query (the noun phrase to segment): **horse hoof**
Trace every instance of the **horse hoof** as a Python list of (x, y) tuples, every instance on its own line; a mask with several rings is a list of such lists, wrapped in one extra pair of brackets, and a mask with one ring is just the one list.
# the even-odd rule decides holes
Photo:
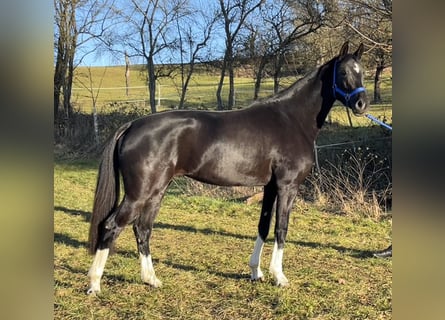
[(89, 288), (87, 291), (87, 295), (92, 296), (96, 296), (99, 292), (100, 294), (100, 290), (94, 290), (93, 288)]
[(282, 288), (287, 287), (289, 286), (289, 282), (287, 281), (283, 281), (279, 282), (277, 281), (276, 285), (279, 287), (284, 287)]
[(154, 288), (158, 288), (162, 287), (162, 282), (158, 279), (156, 279), (153, 284), (151, 284)]
[(159, 288), (162, 287), (162, 282), (158, 279), (156, 278), (152, 279), (154, 278), (147, 280), (143, 280), (144, 283), (151, 286), (155, 288)]
[(287, 287), (289, 286), (289, 282), (287, 278), (282, 274), (275, 277), (275, 282), (276, 286), (281, 287)]

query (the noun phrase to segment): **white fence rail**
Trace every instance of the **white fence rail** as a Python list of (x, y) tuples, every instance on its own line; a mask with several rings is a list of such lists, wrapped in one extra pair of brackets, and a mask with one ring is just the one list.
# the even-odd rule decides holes
[[(139, 104), (149, 105), (149, 94), (147, 86), (135, 86), (129, 87), (121, 86), (119, 87), (105, 87), (83, 88), (77, 87), (73, 88), (72, 102), (74, 103), (79, 111), (87, 112), (91, 112), (92, 101), (90, 92), (96, 93), (99, 92), (97, 102), (99, 109), (107, 106), (113, 103), (130, 104)], [(217, 85), (213, 85), (196, 86), (196, 85), (188, 87), (186, 99), (194, 104), (205, 103), (209, 105), (209, 108), (216, 106), (216, 97)], [(177, 107), (180, 100), (180, 89), (172, 85), (159, 85), (158, 83), (156, 97), (157, 107)], [(234, 107), (246, 105), (253, 101), (254, 89), (254, 82), (242, 82), (234, 85), (237, 86), (245, 86), (249, 88), (235, 88), (234, 97)], [(269, 89), (261, 89), (260, 93), (260, 97), (264, 97), (273, 94), (273, 90)], [(223, 85), (223, 99), (227, 99), (228, 85)]]

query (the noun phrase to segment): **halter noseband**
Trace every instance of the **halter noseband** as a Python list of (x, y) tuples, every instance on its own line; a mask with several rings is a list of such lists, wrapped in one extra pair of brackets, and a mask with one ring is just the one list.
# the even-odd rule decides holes
[(348, 103), (351, 97), (361, 92), (364, 92), (366, 88), (362, 87), (358, 87), (351, 92), (349, 93), (344, 92), (344, 91), (339, 88), (338, 87), (336, 83), (336, 72), (337, 64), (338, 60), (336, 60), (334, 65), (333, 80), (333, 90), (334, 98), (337, 98), (337, 93), (342, 97), (345, 99), (346, 104)]

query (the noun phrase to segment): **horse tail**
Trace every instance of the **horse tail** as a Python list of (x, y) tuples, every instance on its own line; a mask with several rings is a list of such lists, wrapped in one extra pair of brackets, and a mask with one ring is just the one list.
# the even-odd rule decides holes
[(117, 155), (117, 148), (118, 142), (127, 129), (131, 126), (131, 122), (128, 122), (117, 130), (105, 146), (103, 152), (98, 174), (94, 200), (93, 210), (90, 221), (89, 238), (89, 253), (94, 254), (98, 247), (98, 242), (100, 235), (100, 227), (104, 220), (117, 208), (120, 195), (119, 165)]

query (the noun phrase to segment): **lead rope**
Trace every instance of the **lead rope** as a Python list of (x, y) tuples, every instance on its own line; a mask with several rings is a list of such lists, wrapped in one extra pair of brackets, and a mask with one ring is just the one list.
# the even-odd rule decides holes
[(365, 114), (366, 117), (371, 120), (386, 128), (387, 129), (392, 131), (392, 127), (376, 118), (373, 116), (369, 114)]

